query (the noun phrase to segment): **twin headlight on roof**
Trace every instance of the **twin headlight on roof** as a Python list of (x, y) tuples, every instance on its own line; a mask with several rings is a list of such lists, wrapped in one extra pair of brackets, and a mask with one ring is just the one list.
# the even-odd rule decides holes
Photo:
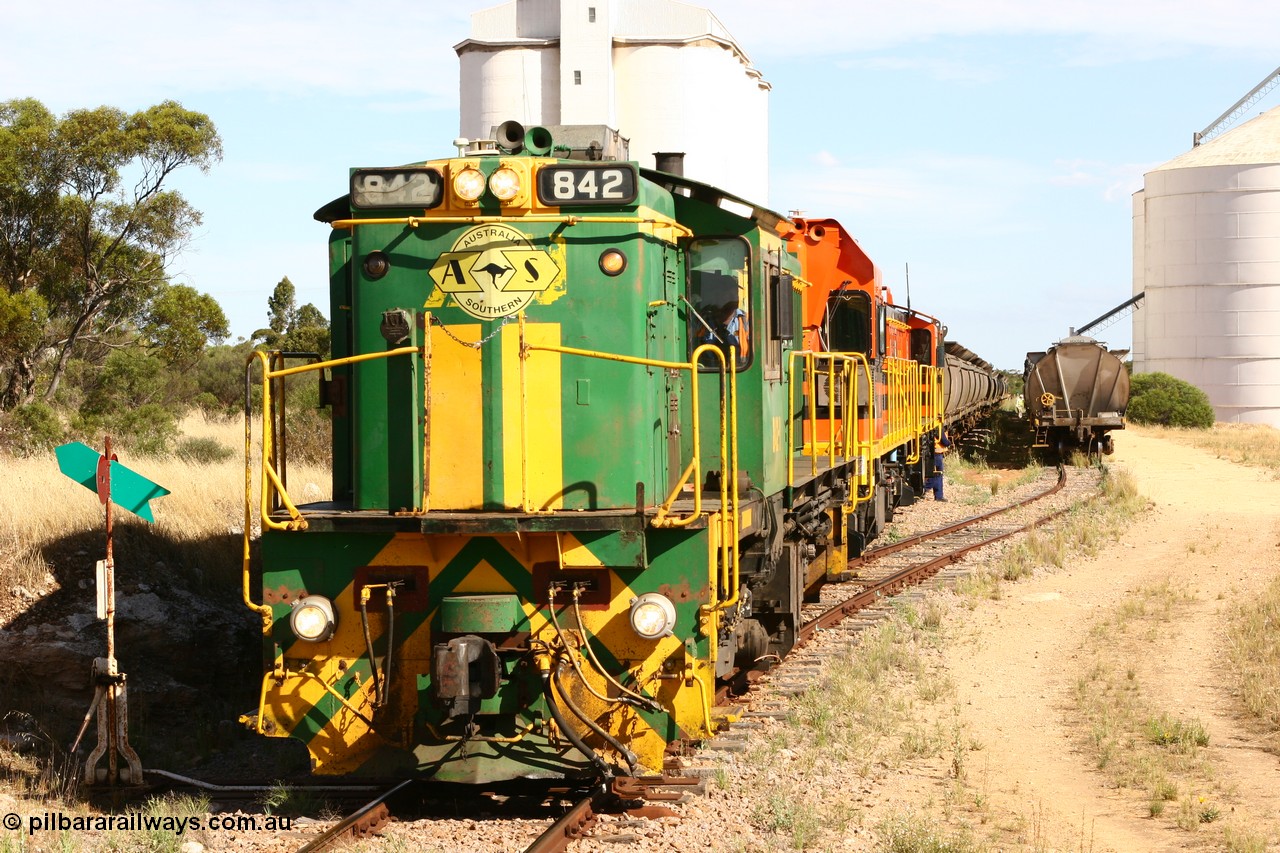
[(453, 175), (452, 186), (454, 194), (464, 202), (473, 203), (479, 200), (487, 187), (490, 193), (501, 202), (507, 202), (519, 197), (523, 188), (521, 175), (514, 169), (504, 166), (493, 171), (487, 181), (480, 169), (468, 165)]
[[(351, 178), (351, 206), (360, 209), (412, 208), (429, 210), (440, 206), (445, 200), (445, 172), (438, 167), (418, 166), (389, 169), (356, 169)], [(468, 206), (477, 205), (487, 189), (502, 204), (524, 202), (527, 177), (514, 167), (504, 165), (494, 170), (487, 179), (481, 169), (469, 162), (448, 170), (452, 174), (448, 182), (456, 201)]]

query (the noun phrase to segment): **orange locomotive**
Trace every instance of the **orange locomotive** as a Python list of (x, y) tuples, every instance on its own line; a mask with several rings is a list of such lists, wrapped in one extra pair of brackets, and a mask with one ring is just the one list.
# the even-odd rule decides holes
[(803, 364), (806, 401), (802, 445), (812, 467), (858, 459), (858, 487), (832, 525), (843, 542), (828, 552), (828, 577), (839, 573), (845, 559), (860, 554), (866, 543), (877, 536), (898, 507), (913, 504), (932, 472), (934, 445), (945, 428), (956, 438), (992, 409), (1006, 394), (1004, 377), (962, 347), (944, 341), (946, 329), (935, 317), (896, 304), (878, 269), (850, 234), (834, 219), (794, 219), (784, 237), (801, 262), (804, 350), (793, 354), (793, 363)]

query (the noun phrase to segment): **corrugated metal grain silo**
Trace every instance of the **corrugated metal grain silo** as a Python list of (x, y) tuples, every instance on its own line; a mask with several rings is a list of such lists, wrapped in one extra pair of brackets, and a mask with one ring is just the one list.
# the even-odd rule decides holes
[(1221, 422), (1258, 422), (1280, 427), (1280, 108), (1276, 108), (1146, 173), (1144, 189), (1134, 196), (1134, 293), (1145, 290), (1145, 307), (1134, 314), (1134, 372), (1166, 372), (1197, 385), (1207, 393)]

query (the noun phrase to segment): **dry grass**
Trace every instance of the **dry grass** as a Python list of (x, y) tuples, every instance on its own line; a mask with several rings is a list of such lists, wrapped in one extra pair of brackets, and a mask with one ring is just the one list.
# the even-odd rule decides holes
[(1217, 457), (1241, 464), (1268, 469), (1280, 476), (1280, 430), (1264, 424), (1245, 424), (1217, 423), (1209, 430), (1187, 429), (1144, 425), (1127, 427), (1139, 435), (1163, 438), (1211, 452)]
[(1139, 493), (1135, 479), (1128, 471), (1109, 468), (1104, 471), (1099, 497), (1094, 501), (1074, 507), (1064, 518), (1050, 527), (1033, 531), (1022, 537), (988, 568), (975, 572), (957, 582), (957, 591), (962, 594), (982, 598), (1000, 599), (1002, 582), (1013, 581), (1030, 575), (1038, 568), (1062, 568), (1070, 558), (1095, 555), (1105, 543), (1118, 537), (1128, 526), (1133, 517), (1147, 507), (1148, 501)]
[(1227, 621), (1227, 642), (1229, 657), (1237, 682), (1236, 688), (1243, 705), (1265, 728), (1274, 749), (1280, 750), (1280, 684), (1276, 681), (1280, 666), (1280, 579), (1274, 579), (1261, 595), (1238, 604)]
[[(120, 462), (172, 492), (151, 504), (157, 523), (150, 527), (127, 512), (117, 510), (116, 560), (159, 562), (200, 579), (220, 583), (240, 571), (244, 509), (243, 423), (237, 420), (211, 421), (197, 414), (182, 421), (183, 435), (210, 440), (235, 451), (229, 460), (214, 464), (201, 464), (174, 457), (133, 459), (121, 453)], [(0, 593), (9, 596), (19, 586), (37, 595), (50, 591), (61, 568), (91, 578), (93, 561), (102, 557), (104, 513), (94, 494), (61, 474), (52, 452), (44, 456), (0, 459), (6, 470), (5, 486), (0, 491), (0, 516), (10, 520), (0, 531)], [(314, 466), (290, 465), (290, 489), (297, 500), (325, 500), (331, 484), (327, 471)], [(127, 553), (129, 546), (142, 553)]]
[(1010, 491), (1036, 479), (1040, 474), (1040, 469), (1034, 466), (1025, 468), (992, 467), (982, 460), (970, 460), (958, 454), (949, 454), (945, 463), (944, 473), (948, 498), (968, 506), (980, 507), (991, 503), (1000, 493)]
[[(984, 748), (955, 705), (955, 687), (943, 664), (941, 649), (951, 639), (945, 620), (954, 599), (945, 594), (930, 594), (919, 605), (898, 604), (888, 619), (862, 632), (854, 648), (829, 655), (825, 670), (809, 690), (794, 699), (785, 721), (769, 721), (763, 734), (753, 734), (753, 748), (715, 776), (721, 789), (744, 791), (744, 808), (761, 844), (736, 849), (842, 850), (851, 838), (875, 835), (878, 850), (974, 853), (1032, 843), (1024, 825), (1007, 826), (993, 820), (988, 799), (972, 776), (973, 753)], [(869, 811), (860, 791), (873, 789), (886, 770), (945, 778), (940, 798), (912, 806), (890, 803), (885, 810)]]
[[(1187, 832), (1224, 817), (1220, 800), (1224, 795), (1204, 748), (1210, 744), (1210, 734), (1198, 720), (1179, 718), (1155, 706), (1145, 692), (1138, 662), (1153, 659), (1153, 646), (1165, 639), (1171, 626), (1195, 598), (1194, 592), (1174, 586), (1168, 580), (1137, 590), (1091, 629), (1085, 666), (1074, 687), (1075, 699), (1085, 725), (1085, 739), (1098, 767), (1119, 787), (1143, 791), (1148, 799), (1148, 815), (1167, 820)], [(1230, 849), (1247, 850), (1254, 836), (1236, 826), (1223, 831), (1235, 839)]]
[[(194, 591), (239, 589), (244, 521), (244, 434), (241, 420), (208, 420), (197, 414), (181, 423), (182, 436), (215, 443), (233, 451), (227, 460), (212, 465), (170, 458), (132, 457), (122, 450), (120, 462), (172, 491), (151, 504), (157, 522), (150, 526), (125, 511), (116, 512), (115, 557), (118, 566), (132, 565), (183, 576)], [(94, 494), (60, 473), (53, 453), (29, 458), (0, 457), (6, 471), (5, 486), (0, 491), (0, 510), (10, 522), (0, 529), (0, 601), (11, 609), (0, 611), (0, 625), (30, 601), (11, 592), (19, 585), (38, 597), (79, 581), (93, 581), (93, 563), (104, 555), (104, 511)], [(0, 748), (0, 792), (19, 798), (26, 811), (36, 811), (30, 804), (41, 803), (68, 813), (81, 813), (89, 807), (75, 798), (76, 774), (69, 759), (56, 747), (50, 759), (44, 746), (38, 758)], [(76, 853), (83, 850), (177, 851), (185, 839), (171, 832), (135, 832), (75, 837), (58, 835), (55, 849)], [(327, 499), (330, 481), (327, 469), (294, 464), (290, 466), (290, 491), (301, 502)], [(142, 809), (163, 816), (207, 814), (207, 802), (181, 798), (149, 801)], [(22, 836), (0, 833), (0, 853), (32, 849)]]

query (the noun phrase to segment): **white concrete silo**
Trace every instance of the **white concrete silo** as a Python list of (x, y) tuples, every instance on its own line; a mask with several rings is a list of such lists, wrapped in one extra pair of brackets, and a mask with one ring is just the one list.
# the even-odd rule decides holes
[(1145, 290), (1145, 307), (1134, 314), (1134, 372), (1165, 372), (1195, 384), (1208, 394), (1219, 421), (1258, 422), (1280, 427), (1280, 107), (1162, 165), (1145, 176), (1144, 189), (1134, 196), (1134, 292)]
[(525, 124), (608, 126), (630, 141), (629, 156), (643, 166), (655, 167), (655, 152), (684, 152), (684, 174), (757, 202), (768, 202), (768, 94), (771, 88), (723, 24), (707, 9), (674, 0), (512, 0), (472, 15), (472, 37), (455, 46), (461, 68), (460, 135), (470, 138), (487, 136), (501, 122), (512, 118)]

